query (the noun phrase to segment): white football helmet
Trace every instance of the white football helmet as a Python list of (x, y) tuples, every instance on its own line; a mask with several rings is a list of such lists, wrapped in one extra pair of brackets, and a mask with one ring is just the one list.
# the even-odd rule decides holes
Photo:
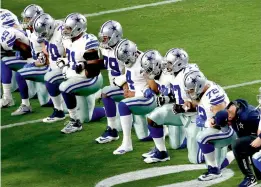
[(25, 8), (21, 14), (22, 20), (22, 24), (23, 28), (27, 29), (28, 28), (33, 26), (33, 23), (37, 16), (38, 16), (43, 13), (44, 13), (43, 9), (39, 6), (34, 4), (30, 4), (32, 5), (29, 5)]
[(33, 28), (37, 37), (39, 42), (43, 42), (45, 40), (49, 40), (53, 34), (55, 29), (55, 20), (48, 14), (44, 13), (40, 15), (35, 19), (33, 26)]
[(185, 90), (188, 96), (193, 100), (198, 100), (202, 96), (204, 88), (207, 83), (207, 79), (202, 72), (201, 72), (197, 70), (191, 70), (186, 73), (184, 77), (184, 82)]
[(177, 48), (171, 48), (166, 54), (164, 58), (164, 60), (162, 64), (162, 68), (164, 73), (171, 72), (171, 73), (175, 73), (186, 67), (188, 65), (189, 57), (187, 53), (183, 49)]
[(163, 58), (160, 53), (156, 50), (148, 50), (142, 55), (141, 60), (141, 68), (142, 66), (141, 74), (142, 72), (144, 76), (150, 79), (154, 79), (156, 77), (154, 76), (160, 75), (161, 71), (161, 64), (163, 60)]
[(138, 55), (138, 51), (137, 47), (135, 43), (129, 40), (126, 39), (122, 39), (117, 45), (114, 51), (116, 59), (123, 62), (126, 67), (130, 67), (136, 62)]
[(85, 32), (86, 32), (87, 28), (87, 19), (82, 14), (78, 13), (71, 13), (65, 18), (64, 23), (64, 28), (62, 32), (63, 37), (68, 38), (74, 38)]
[(110, 21), (105, 22), (101, 27), (99, 32), (98, 35), (100, 42), (101, 47), (105, 48), (112, 47), (113, 47), (122, 39), (123, 35), (122, 27), (120, 23), (116, 21), (112, 20), (108, 20)]

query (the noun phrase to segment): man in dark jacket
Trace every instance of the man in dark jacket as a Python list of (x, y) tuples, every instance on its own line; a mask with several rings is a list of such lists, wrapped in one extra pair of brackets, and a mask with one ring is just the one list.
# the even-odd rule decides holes
[[(217, 113), (215, 117), (216, 125), (221, 127), (227, 124), (232, 125), (232, 126), (238, 137), (232, 144), (233, 153), (237, 161), (239, 167), (241, 171), (245, 176), (244, 180), (239, 184), (239, 187), (248, 187), (256, 185), (257, 181), (255, 176), (252, 172), (249, 163), (248, 157), (259, 151), (261, 148), (261, 134), (257, 135), (260, 118), (260, 114), (258, 110), (253, 106), (248, 104), (245, 100), (241, 99), (237, 99), (229, 103), (226, 110), (221, 111)], [(258, 178), (261, 176), (260, 172), (255, 168), (255, 172)]]

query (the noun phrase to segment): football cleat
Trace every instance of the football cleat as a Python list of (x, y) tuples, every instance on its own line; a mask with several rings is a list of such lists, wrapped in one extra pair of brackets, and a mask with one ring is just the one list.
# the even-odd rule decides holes
[(27, 114), (32, 112), (32, 107), (30, 106), (28, 106), (21, 104), (17, 110), (10, 114), (13, 116), (22, 115)]
[(13, 98), (7, 98), (9, 99), (5, 98), (1, 98), (3, 99), (0, 99), (0, 108), (5, 108), (10, 107), (15, 105)]
[(62, 133), (67, 134), (73, 133), (79, 131), (83, 130), (82, 129), (82, 123), (81, 125), (80, 120), (77, 119), (77, 120), (71, 118), (64, 128), (61, 130)]
[(102, 144), (108, 143), (109, 142), (114, 141), (119, 139), (118, 132), (116, 129), (110, 129), (112, 128), (108, 126), (104, 133), (99, 137), (95, 139), (96, 142)]
[(251, 187), (256, 185), (257, 183), (257, 181), (255, 177), (253, 176), (251, 177), (245, 177), (243, 181), (239, 184), (239, 187)]
[(65, 115), (63, 111), (60, 110), (59, 112), (59, 110), (54, 108), (54, 110), (52, 114), (53, 115), (51, 115), (48, 117), (43, 119), (43, 122), (46, 123), (51, 123), (63, 120), (65, 119)]
[(114, 151), (113, 152), (114, 155), (121, 155), (131, 151), (133, 151), (133, 147), (131, 146), (127, 147), (127, 146), (120, 145), (122, 146), (119, 147)]
[(153, 148), (148, 152), (141, 155), (143, 156), (141, 157), (146, 158), (152, 156), (158, 149), (155, 147)]
[(208, 166), (208, 171), (202, 175), (198, 177), (198, 180), (201, 181), (207, 181), (212, 180), (218, 178), (222, 176), (222, 173), (221, 173), (219, 168), (215, 167)]
[(152, 155), (151, 156), (144, 159), (145, 164), (146, 163), (150, 163), (163, 162), (170, 160), (170, 156), (169, 158), (167, 151), (162, 151), (156, 150), (156, 152)]

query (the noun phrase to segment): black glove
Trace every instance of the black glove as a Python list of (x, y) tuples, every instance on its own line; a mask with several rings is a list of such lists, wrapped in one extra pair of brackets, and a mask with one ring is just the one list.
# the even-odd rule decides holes
[(181, 105), (174, 103), (172, 109), (173, 113), (176, 114), (180, 113), (184, 113), (187, 112), (183, 109), (183, 105)]
[(80, 74), (84, 69), (84, 63), (79, 63), (75, 65), (75, 70), (77, 74)]
[(175, 96), (171, 94), (169, 94), (166, 96), (162, 95), (157, 97), (156, 104), (157, 102), (157, 106), (161, 107), (162, 106), (165, 104), (171, 103), (175, 103), (176, 101)]

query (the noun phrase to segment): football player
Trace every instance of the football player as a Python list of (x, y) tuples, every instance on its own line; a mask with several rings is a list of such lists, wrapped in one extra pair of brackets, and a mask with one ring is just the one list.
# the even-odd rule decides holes
[[(204, 129), (198, 133), (197, 137), (197, 141), (201, 150), (204, 155), (205, 160), (208, 167), (208, 171), (202, 175), (197, 179), (201, 181), (206, 181), (214, 179), (223, 176), (220, 170), (222, 162), (225, 162), (225, 158), (227, 150), (227, 145), (230, 145), (232, 141), (236, 138), (236, 135), (231, 127), (221, 129), (215, 126), (216, 123), (213, 120), (214, 115), (219, 111), (225, 109), (229, 102), (229, 98), (223, 89), (218, 85), (213, 82), (207, 80), (203, 73), (198, 70), (191, 70), (184, 76), (184, 80), (185, 90), (192, 102), (185, 102), (182, 109), (191, 109), (196, 107), (197, 111), (197, 117), (196, 122), (197, 126), (201, 127)], [(222, 155), (215, 155), (220, 151)], [(220, 161), (216, 160), (220, 158)]]
[[(77, 107), (76, 95), (87, 96), (87, 104), (86, 109), (81, 112), (87, 113), (90, 118), (94, 115), (95, 95), (93, 94), (101, 88), (103, 81), (102, 76), (100, 73), (101, 65), (101, 61), (99, 58), (98, 51), (99, 43), (96, 37), (92, 34), (86, 33), (87, 27), (87, 20), (82, 14), (76, 13), (72, 13), (67, 16), (64, 21), (64, 27), (62, 33), (64, 39), (63, 44), (66, 51), (66, 58), (61, 58), (57, 59), (56, 63), (59, 68), (56, 69), (49, 72), (45, 75), (46, 85), (52, 98), (56, 97), (57, 101), (53, 102), (56, 109), (61, 103), (59, 99), (61, 92), (70, 116), (70, 120), (60, 132), (67, 134), (82, 130), (82, 125), (79, 118), (80, 118)], [(100, 117), (104, 116), (104, 108), (100, 113)]]
[[(114, 53), (114, 50), (116, 46), (122, 38), (123, 36), (123, 32), (121, 24), (118, 22), (113, 20), (109, 20), (102, 24), (102, 25), (98, 34), (99, 39), (100, 43), (100, 48), (104, 61), (104, 65), (108, 72), (109, 83), (111, 87), (112, 86), (114, 85), (113, 82), (114, 78), (119, 76), (123, 74), (124, 68), (124, 64), (121, 62), (116, 60)], [(118, 108), (116, 117), (117, 119), (113, 124), (117, 130), (121, 129), (119, 118)], [(113, 133), (113, 129), (108, 125), (108, 127), (105, 132), (103, 136), (109, 136)], [(104, 143), (105, 139), (103, 137), (100, 141), (96, 141), (99, 143)], [(98, 98), (101, 98), (101, 94), (100, 92), (100, 97)]]
[[(125, 154), (125, 153), (133, 150), (131, 136), (131, 131), (133, 118), (132, 114), (137, 115), (143, 115), (147, 114), (153, 110), (156, 106), (156, 101), (154, 96), (152, 90), (157, 93), (158, 91), (157, 86), (154, 80), (149, 80), (144, 77), (141, 73), (141, 61), (142, 57), (147, 58), (148, 53), (142, 53), (138, 51), (136, 46), (131, 40), (124, 39), (119, 42), (115, 49), (115, 55), (117, 60), (123, 62), (125, 67), (125, 75), (115, 78), (114, 82), (116, 86), (108, 86), (103, 88), (102, 93), (102, 99), (106, 111), (107, 117), (108, 126), (112, 126), (114, 124), (116, 113), (116, 102), (119, 102), (118, 106), (120, 115), (120, 121), (122, 125), (123, 134), (123, 138), (122, 145), (112, 153), (115, 154)], [(101, 136), (100, 138), (108, 139), (107, 143), (108, 142), (119, 139), (117, 131), (112, 127), (116, 132), (110, 137), (105, 137)], [(159, 57), (156, 53), (154, 57)]]
[[(175, 103), (176, 105), (180, 105), (184, 104), (184, 100), (188, 100), (185, 91), (183, 81), (185, 75), (188, 71), (193, 69), (198, 70), (197, 65), (193, 64), (188, 64), (189, 57), (187, 53), (183, 49), (175, 48), (171, 48), (166, 54), (162, 63), (162, 68), (163, 72), (159, 78), (159, 82), (163, 88), (162, 93), (157, 99), (157, 103), (158, 107), (153, 111), (149, 114), (148, 119), (149, 129), (154, 141), (156, 148), (149, 152), (142, 155), (145, 159), (144, 158), (144, 162), (149, 163), (166, 161), (170, 159), (166, 150), (165, 141), (163, 133), (163, 125), (169, 125), (169, 137), (171, 141), (172, 148), (176, 149), (180, 147), (185, 137), (184, 126), (187, 134), (188, 154), (189, 161), (193, 163), (202, 163), (202, 157), (195, 138), (200, 129), (194, 124), (196, 112), (194, 111), (178, 114), (172, 112), (172, 104), (170, 103)], [(170, 90), (165, 93), (164, 87), (166, 86), (166, 80), (167, 78)], [(180, 129), (176, 128), (180, 125)], [(174, 129), (170, 128), (174, 126)]]
[[(3, 97), (0, 103), (0, 107), (8, 107), (14, 105), (14, 103), (11, 92), (12, 70), (16, 71), (24, 66), (28, 62), (27, 59), (31, 57), (31, 50), (29, 45), (29, 41), (25, 32), (21, 28), (21, 27), (17, 21), (17, 18), (12, 16), (12, 14), (6, 10), (1, 12), (2, 21), (1, 30), (1, 69), (3, 92)], [(17, 51), (16, 53), (13, 51)]]
[[(45, 100), (48, 101), (49, 99), (49, 95), (44, 84), (44, 75), (52, 69), (57, 68), (56, 64), (56, 60), (64, 54), (64, 49), (62, 43), (62, 34), (61, 36), (62, 28), (62, 21), (56, 21), (48, 14), (44, 13), (36, 17), (33, 24), (33, 31), (37, 38), (37, 40), (34, 35), (30, 37), (32, 45), (36, 46), (34, 49), (40, 44), (44, 42), (47, 48), (48, 54), (46, 54), (41, 50), (37, 55), (37, 59), (33, 62), (28, 64), (21, 69), (16, 73), (16, 76), (19, 87), (20, 92), (22, 99), (22, 103), (20, 107), (16, 111), (11, 114), (14, 115), (20, 115), (29, 113), (33, 110), (30, 105), (28, 94), (28, 88), (25, 80), (31, 80), (37, 82), (42, 85), (42, 89), (39, 89), (39, 91), (42, 91), (46, 98)], [(62, 118), (64, 120), (64, 114)]]

